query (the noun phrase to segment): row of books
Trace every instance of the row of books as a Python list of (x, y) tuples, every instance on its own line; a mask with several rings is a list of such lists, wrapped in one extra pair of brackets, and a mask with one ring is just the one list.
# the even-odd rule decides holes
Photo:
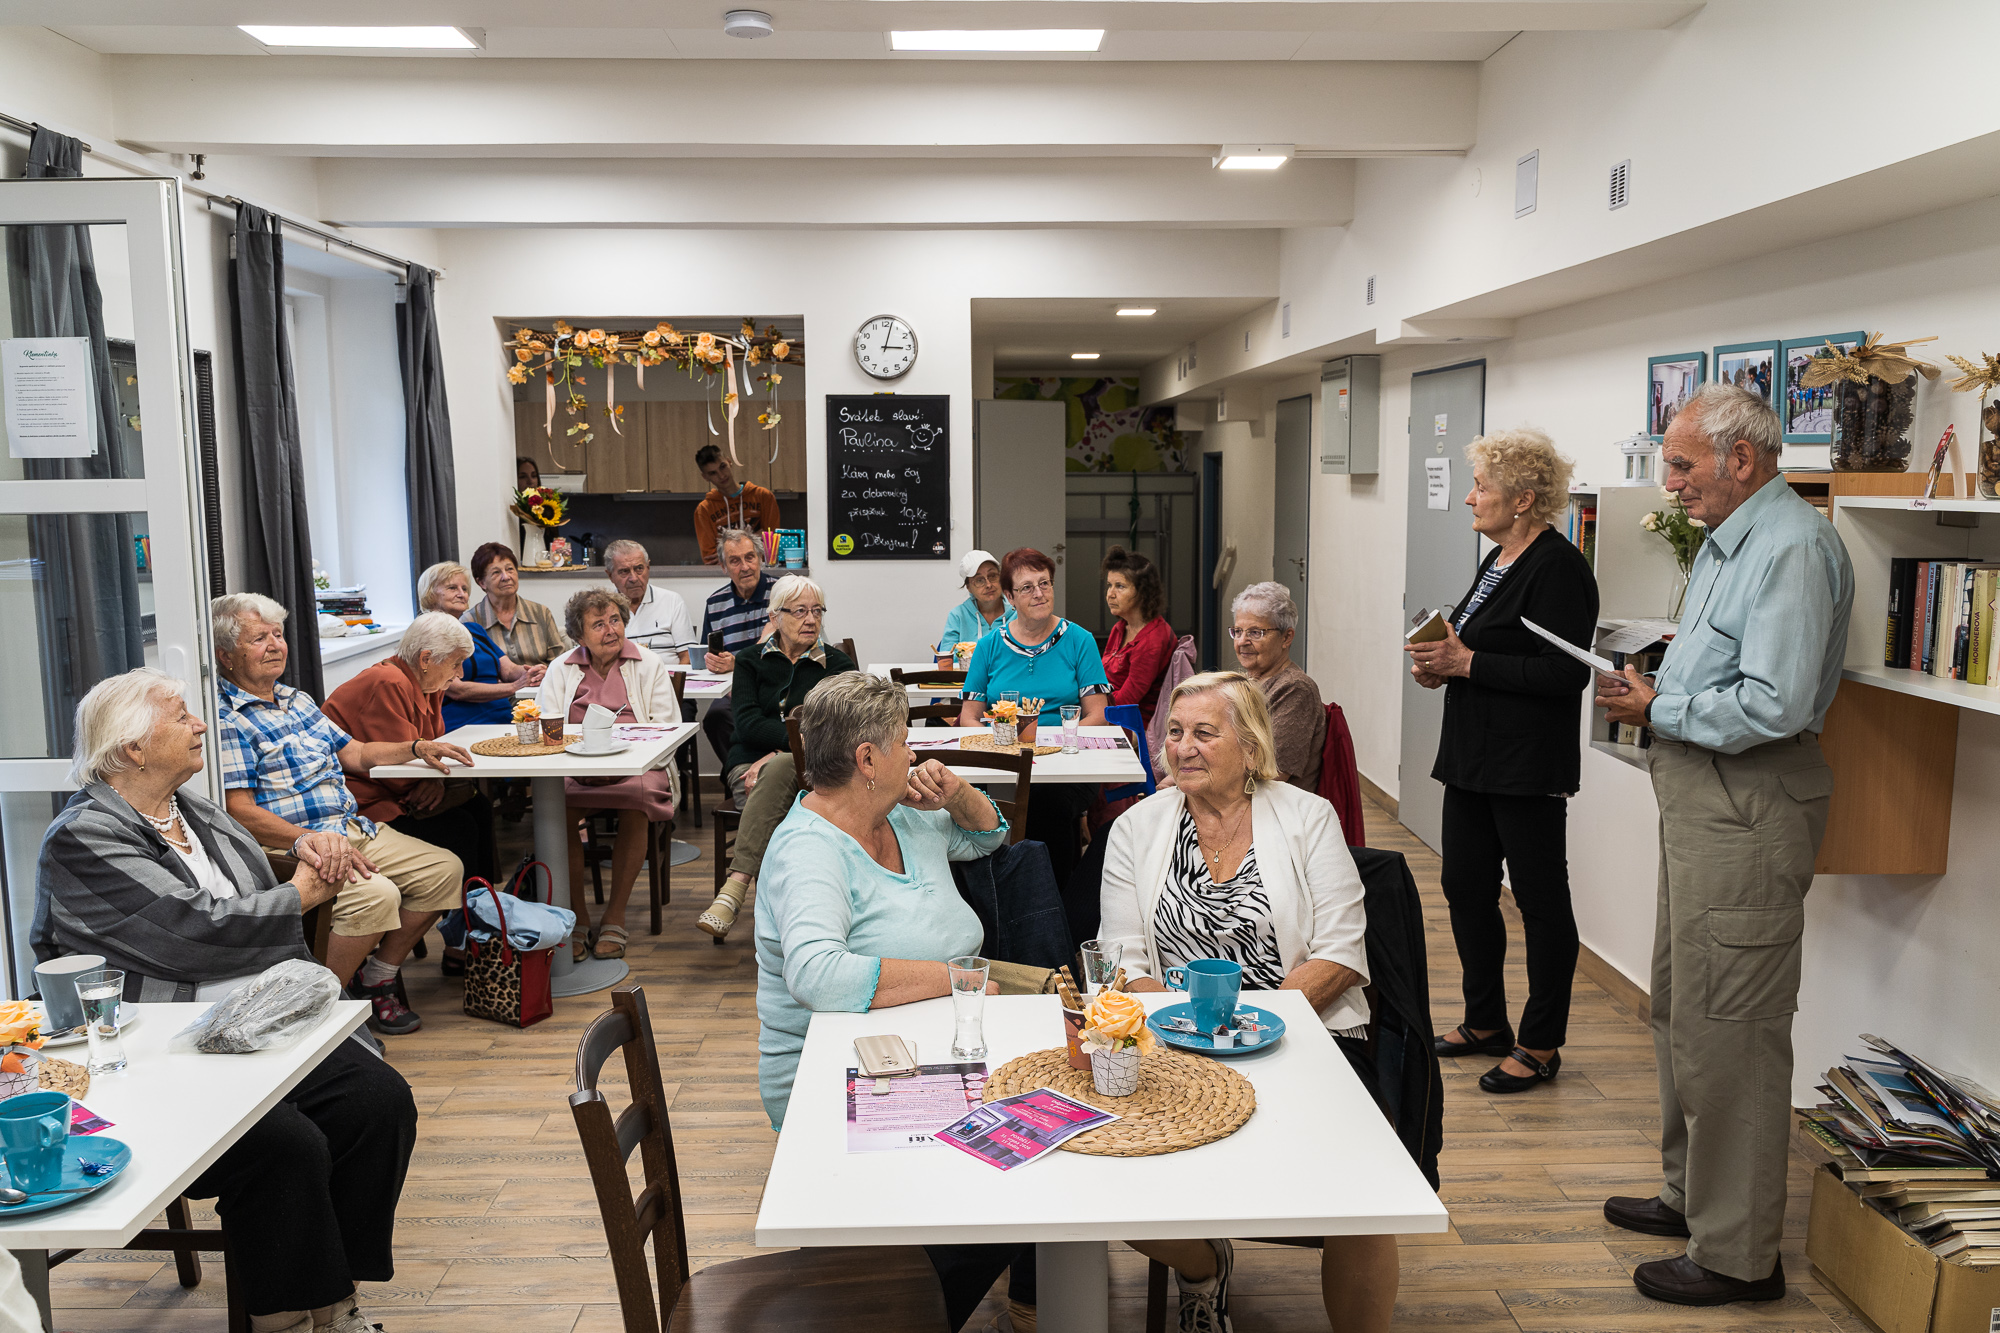
[(1993, 661), (1996, 593), (2000, 593), (2000, 565), (1972, 559), (1898, 557), (1891, 560), (1885, 639), (1885, 666), (1924, 672), (1940, 678), (2000, 687), (2000, 674)]
[(316, 592), (316, 606), (319, 614), (334, 616), (351, 624), (366, 622), (372, 619), (372, 614), (368, 606), (365, 585), (357, 585), (350, 587), (321, 589)]
[(1595, 495), (1578, 495), (1571, 498), (1563, 522), (1562, 535), (1580, 550), (1587, 561), (1594, 567), (1594, 549), (1597, 519), (1597, 503)]
[(1845, 1182), (1935, 1255), (1966, 1264), (2000, 1267), (2000, 1099), (1965, 1076), (1950, 1074), (1880, 1038), (1862, 1034), (1871, 1052), (1828, 1070), (1820, 1090), (1829, 1100), (1800, 1112), (1802, 1128), (1830, 1153)]

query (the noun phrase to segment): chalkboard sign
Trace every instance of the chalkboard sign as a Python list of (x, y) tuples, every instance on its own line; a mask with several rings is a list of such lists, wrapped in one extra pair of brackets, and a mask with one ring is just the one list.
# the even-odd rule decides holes
[(831, 560), (946, 560), (950, 559), (949, 395), (830, 395), (826, 398), (828, 473), (831, 492), (826, 525)]

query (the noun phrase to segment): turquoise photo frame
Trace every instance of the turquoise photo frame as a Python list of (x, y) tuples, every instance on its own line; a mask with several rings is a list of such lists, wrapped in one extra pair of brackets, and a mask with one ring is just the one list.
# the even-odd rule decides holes
[(1783, 363), (1781, 339), (1769, 339), (1750, 342), (1717, 346), (1712, 351), (1710, 375), (1713, 382), (1736, 384), (1760, 395), (1768, 405), (1775, 407), (1779, 399), (1779, 383)]
[(1707, 353), (1690, 352), (1649, 357), (1647, 379), (1646, 430), (1654, 441), (1661, 442), (1674, 411), (1707, 380)]
[(1831, 444), (1831, 386), (1808, 389), (1795, 384), (1794, 359), (1809, 359), (1831, 342), (1842, 351), (1850, 351), (1865, 339), (1866, 332), (1856, 332), (1784, 340), (1780, 346), (1779, 390), (1775, 405), (1780, 413), (1783, 442), (1799, 444)]

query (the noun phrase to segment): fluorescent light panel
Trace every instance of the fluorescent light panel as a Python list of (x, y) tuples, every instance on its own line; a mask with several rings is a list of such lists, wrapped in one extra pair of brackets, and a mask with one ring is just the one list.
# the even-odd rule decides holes
[(1116, 311), (1116, 315), (1122, 317), (1144, 317), (1153, 315), (1158, 311), (1154, 308), (1133, 307), (1135, 308), (1121, 308)]
[(1294, 145), (1222, 145), (1213, 162), (1216, 168), (1224, 170), (1274, 170), (1282, 166), (1294, 153)]
[(1077, 352), (1071, 354), (1071, 359), (1078, 360), (1092, 360), (1099, 359), (1101, 353), (1093, 352)]
[(454, 26), (298, 26), (243, 24), (238, 27), (261, 44), (272, 47), (372, 48), (394, 49), (476, 49), (477, 44)]
[(889, 34), (893, 51), (964, 52), (1096, 52), (1104, 36), (1104, 29), (1033, 29), (1029, 30), (945, 30), (893, 31)]

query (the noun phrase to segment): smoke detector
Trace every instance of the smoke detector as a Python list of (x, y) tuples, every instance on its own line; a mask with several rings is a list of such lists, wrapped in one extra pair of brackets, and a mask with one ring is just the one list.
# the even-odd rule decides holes
[(774, 32), (773, 21), (768, 13), (752, 10), (733, 10), (724, 14), (723, 29), (726, 35), (746, 39), (766, 38)]

